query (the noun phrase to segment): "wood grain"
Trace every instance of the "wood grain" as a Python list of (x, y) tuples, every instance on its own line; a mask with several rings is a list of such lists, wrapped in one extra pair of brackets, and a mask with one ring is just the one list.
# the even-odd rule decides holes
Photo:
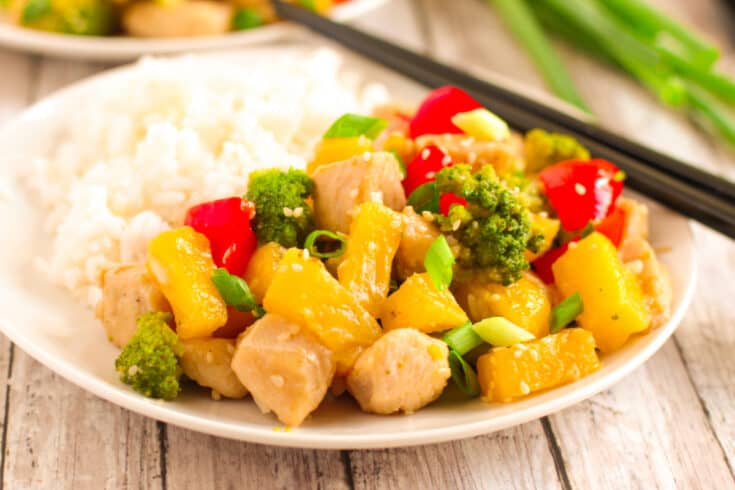
[(541, 422), (537, 421), (485, 436), (444, 444), (376, 451), (351, 451), (350, 455), (355, 489), (379, 488), (494, 489), (528, 488), (545, 489), (563, 488)]
[[(155, 422), (108, 403), (74, 386), (42, 366), (19, 349), (14, 350), (7, 411), (6, 448), (3, 472), (4, 488), (69, 488), (77, 489), (162, 488), (160, 477), (159, 441)], [(41, 62), (37, 78), (24, 81), (35, 80), (32, 97), (39, 97), (98, 70), (97, 66), (45, 60)], [(0, 373), (8, 372), (0, 365)]]

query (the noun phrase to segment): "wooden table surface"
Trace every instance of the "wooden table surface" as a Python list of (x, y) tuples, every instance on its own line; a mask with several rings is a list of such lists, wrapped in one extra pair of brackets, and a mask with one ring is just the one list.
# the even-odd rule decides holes
[[(651, 360), (613, 388), (557, 414), (498, 433), (457, 442), (413, 448), (370, 451), (323, 451), (282, 449), (216, 438), (160, 423), (116, 407), (67, 382), (0, 337), (0, 408), (4, 406), (0, 484), (7, 489), (40, 488), (98, 489), (315, 488), (576, 488), (685, 488), (722, 489), (735, 487), (735, 280), (735, 244), (695, 224), (700, 276), (694, 303), (676, 334)], [(469, 63), (491, 69), (543, 91), (543, 82), (486, 5), (478, 0), (396, 0), (358, 22), (360, 26), (461, 65)], [(605, 125), (650, 145), (735, 178), (735, 152), (717, 145), (682, 117), (662, 108), (632, 81), (562, 46), (566, 61), (585, 98)], [(0, 50), (0, 123), (49, 92), (109, 66), (56, 60)], [(724, 48), (723, 70), (735, 75), (735, 11), (726, 9), (725, 0), (655, 0), (656, 4), (681, 20), (706, 32)]]

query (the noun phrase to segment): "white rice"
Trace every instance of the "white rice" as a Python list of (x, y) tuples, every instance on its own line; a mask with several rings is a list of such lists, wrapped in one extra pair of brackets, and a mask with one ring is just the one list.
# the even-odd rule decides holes
[(307, 57), (285, 56), (252, 66), (190, 59), (168, 60), (143, 60), (130, 77), (120, 78), (87, 95), (83, 103), (69, 112), (59, 144), (52, 154), (35, 162), (26, 180), (49, 213), (46, 225), (53, 239), (50, 255), (37, 261), (52, 281), (63, 286), (93, 307), (101, 297), (101, 276), (105, 270), (119, 263), (144, 260), (147, 242), (160, 231), (181, 224), (187, 208), (203, 201), (245, 193), (249, 172), (269, 167), (304, 167), (310, 150), (330, 123), (344, 112), (368, 111), (372, 105), (386, 100), (385, 90), (377, 86), (362, 86), (356, 76), (342, 72), (337, 54), (320, 50)]

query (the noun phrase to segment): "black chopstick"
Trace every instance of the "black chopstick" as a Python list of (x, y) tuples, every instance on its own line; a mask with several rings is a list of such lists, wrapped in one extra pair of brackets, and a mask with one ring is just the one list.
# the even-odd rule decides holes
[(418, 82), (432, 88), (444, 85), (453, 85), (463, 88), (517, 129), (523, 131), (538, 127), (573, 135), (595, 155), (613, 161), (628, 174), (628, 182), (630, 186), (660, 202), (735, 239), (735, 184), (645, 147), (620, 136), (521, 95), (381, 39), (344, 25), (335, 23), (297, 6), (273, 0), (278, 16), (303, 25), (338, 42), (346, 47)]

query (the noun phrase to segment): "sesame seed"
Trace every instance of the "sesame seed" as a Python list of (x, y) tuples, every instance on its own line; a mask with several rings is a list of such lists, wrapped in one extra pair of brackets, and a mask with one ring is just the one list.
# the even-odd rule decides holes
[(461, 225), (461, 221), (459, 220), (455, 220), (452, 224), (452, 229), (453, 231), (457, 231)]
[(430, 155), (430, 151), (428, 148), (424, 148), (426, 149), (423, 149), (420, 155), (422, 159), (426, 160)]
[(128, 375), (130, 376), (134, 376), (139, 370), (138, 366), (137, 365), (133, 365), (129, 367), (128, 371)]
[(205, 356), (205, 358), (206, 362), (210, 364), (214, 361), (214, 357), (211, 351), (208, 351)]
[(217, 401), (221, 400), (222, 396), (221, 395), (217, 390), (213, 389), (212, 388), (211, 394), (211, 398), (216, 401)]
[(452, 163), (452, 159), (450, 155), (445, 155), (442, 160), (442, 162), (441, 160), (442, 166), (447, 166), (451, 164)]
[(292, 269), (293, 270), (297, 272), (303, 271), (303, 267), (301, 264), (295, 263), (291, 265)]
[(463, 139), (460, 143), (460, 145), (466, 148), (470, 146), (474, 143), (474, 138), (470, 137), (469, 138)]
[(525, 395), (529, 394), (531, 390), (527, 383), (526, 383), (522, 381), (520, 384), (520, 388), (521, 392)]
[(285, 207), (284, 206), (283, 211), (284, 216), (288, 217), (292, 217), (293, 215), (293, 210), (287, 207)]
[(308, 249), (303, 249), (302, 254), (304, 260), (308, 260), (310, 257), (310, 253)]
[(285, 382), (285, 381), (282, 375), (271, 375), (269, 379), (270, 379), (271, 383), (278, 388), (282, 388), (284, 386)]
[(436, 172), (432, 171), (426, 173), (426, 178), (429, 179), (434, 179), (436, 176)]
[(569, 242), (569, 249), (573, 249), (577, 247), (578, 245), (578, 243), (576, 242)]
[(494, 302), (500, 301), (502, 298), (500, 294), (498, 293), (494, 293), (490, 295), (490, 300)]
[(370, 241), (369, 243), (368, 241), (367, 247), (368, 251), (373, 252), (377, 250), (377, 244), (374, 242)]
[(293, 210), (293, 217), (297, 217), (297, 218), (302, 216), (304, 211), (303, 207), (298, 207)]
[(380, 191), (372, 191), (374, 192), (370, 192), (370, 201), (378, 203), (382, 203), (383, 201), (383, 193)]
[(352, 189), (349, 194), (349, 197), (354, 199), (358, 194), (358, 190), (355, 188), (356, 189)]
[(365, 161), (370, 161), (371, 159), (372, 154), (369, 152), (364, 152), (362, 156)]
[(434, 220), (434, 217), (432, 213), (428, 211), (423, 211), (422, 214), (422, 216), (425, 220), (430, 222)]
[(516, 358), (520, 358), (522, 355), (522, 351), (520, 350), (515, 350), (514, 353), (514, 357)]
[(539, 355), (537, 351), (536, 350), (532, 350), (531, 349), (530, 354), (534, 361), (538, 361), (539, 359)]
[(578, 195), (582, 196), (586, 194), (587, 190), (585, 186), (579, 183), (575, 183), (574, 187), (575, 191)]

